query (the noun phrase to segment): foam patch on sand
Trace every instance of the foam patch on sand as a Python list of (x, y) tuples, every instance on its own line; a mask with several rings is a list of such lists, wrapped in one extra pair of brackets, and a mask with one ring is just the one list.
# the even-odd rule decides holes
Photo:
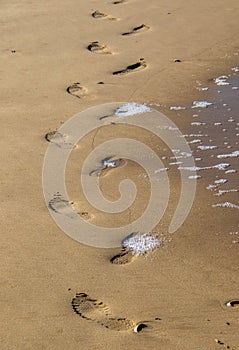
[(226, 158), (230, 157), (230, 158), (234, 157), (238, 157), (239, 155), (239, 150), (238, 150), (236, 151), (235, 151), (229, 154), (225, 154), (217, 155), (217, 158)]
[(125, 249), (129, 249), (133, 255), (141, 255), (149, 251), (151, 251), (157, 248), (162, 245), (163, 241), (162, 239), (158, 239), (156, 235), (151, 234), (147, 233), (143, 234), (136, 233), (132, 233), (131, 235), (127, 237), (122, 241), (122, 245)]
[(132, 102), (134, 103), (127, 103), (121, 106), (114, 111), (114, 114), (118, 117), (124, 117), (133, 115), (138, 114), (146, 113), (148, 112), (152, 112), (152, 109), (144, 104), (139, 104)]
[(238, 190), (236, 189), (229, 189), (227, 190), (219, 190), (218, 193), (215, 194), (215, 196), (221, 196), (225, 194), (234, 192), (238, 192)]
[(211, 105), (213, 104), (211, 102), (203, 101), (194, 101), (193, 104), (194, 105), (190, 108), (206, 108)]
[(216, 84), (216, 85), (221, 86), (225, 86), (229, 85), (229, 82), (227, 82), (228, 76), (222, 75), (224, 76), (221, 76), (217, 78), (214, 79), (214, 80)]
[(171, 105), (170, 110), (183, 110), (187, 108), (183, 106), (182, 106), (172, 106)]
[(199, 175), (191, 175), (187, 177), (190, 179), (199, 179), (202, 177)]
[(231, 165), (227, 163), (221, 163), (213, 166), (201, 167), (194, 166), (192, 167), (178, 167), (179, 170), (196, 171), (205, 170), (213, 169), (215, 168), (220, 170), (224, 170), (229, 166)]
[(201, 145), (201, 146), (196, 147), (201, 150), (209, 150), (217, 148), (217, 146), (205, 146)]
[(214, 181), (216, 185), (217, 184), (223, 184), (227, 182), (229, 180), (225, 179), (219, 179)]
[(212, 207), (221, 207), (226, 208), (224, 207), (228, 208), (232, 208), (239, 209), (239, 205), (234, 204), (229, 202), (227, 202), (223, 203), (213, 204)]

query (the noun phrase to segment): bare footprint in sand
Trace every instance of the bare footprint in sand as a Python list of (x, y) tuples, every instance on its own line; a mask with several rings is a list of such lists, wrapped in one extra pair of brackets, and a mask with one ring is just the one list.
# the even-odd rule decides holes
[(85, 87), (81, 86), (82, 85), (78, 82), (77, 82), (75, 83), (74, 83), (68, 87), (67, 87), (66, 91), (70, 94), (78, 98), (81, 98), (85, 96), (86, 94), (87, 96), (87, 91), (88, 91)]
[(75, 313), (79, 315), (83, 318), (96, 322), (101, 325), (111, 330), (120, 331), (124, 331), (133, 330), (136, 332), (140, 332), (142, 329), (147, 327), (147, 325), (143, 323), (137, 323), (126, 318), (119, 318), (111, 316), (109, 307), (102, 302), (95, 299), (90, 298), (87, 294), (83, 293), (77, 293), (75, 297), (72, 300), (72, 307)]
[(117, 71), (113, 72), (113, 75), (123, 75), (127, 74), (131, 72), (136, 72), (141, 70), (147, 67), (147, 65), (144, 59), (145, 58), (140, 58), (140, 60), (134, 64), (128, 66), (124, 69)]
[(58, 193), (49, 201), (48, 206), (49, 208), (56, 213), (64, 215), (70, 217), (72, 217), (72, 212), (73, 208), (72, 205), (73, 203), (63, 199), (60, 193)]
[(129, 251), (123, 249), (120, 253), (114, 256), (110, 259), (110, 261), (112, 264), (121, 265), (125, 265), (133, 261), (136, 257), (136, 255), (134, 255)]
[(124, 3), (127, 1), (125, 0), (115, 0), (117, 1), (113, 1), (112, 4), (119, 4)]
[(118, 20), (118, 18), (113, 17), (105, 13), (101, 12), (98, 10), (94, 11), (91, 15), (93, 18), (98, 19), (103, 19), (114, 20)]
[(136, 27), (134, 27), (131, 31), (123, 33), (122, 34), (123, 36), (139, 33), (145, 31), (149, 29), (150, 29), (150, 27), (144, 24), (140, 25)]
[(46, 134), (45, 135), (45, 139), (49, 142), (53, 143), (54, 144), (60, 148), (70, 149), (75, 147), (74, 146), (73, 143), (69, 142), (69, 136), (65, 134), (63, 134), (56, 130), (52, 131), (51, 131)]
[(102, 175), (106, 175), (107, 174), (109, 170), (117, 168), (122, 167), (127, 164), (125, 160), (120, 158), (118, 159), (114, 157), (108, 157), (102, 160), (102, 165), (98, 169), (91, 171), (89, 175), (92, 176), (96, 176), (98, 177)]
[(95, 42), (91, 42), (87, 47), (88, 50), (94, 53), (105, 54), (111, 54), (111, 53), (108, 49), (106, 45), (102, 44), (101, 44), (97, 41), (93, 41)]

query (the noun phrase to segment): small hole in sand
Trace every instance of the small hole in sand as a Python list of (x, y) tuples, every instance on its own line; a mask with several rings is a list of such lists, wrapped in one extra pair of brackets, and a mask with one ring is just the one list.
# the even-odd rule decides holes
[(143, 329), (148, 327), (146, 324), (142, 323), (138, 324), (134, 329), (134, 332), (138, 333), (142, 331)]
[(237, 307), (238, 309), (239, 305), (239, 299), (237, 300), (232, 300), (226, 303), (227, 306), (230, 307)]

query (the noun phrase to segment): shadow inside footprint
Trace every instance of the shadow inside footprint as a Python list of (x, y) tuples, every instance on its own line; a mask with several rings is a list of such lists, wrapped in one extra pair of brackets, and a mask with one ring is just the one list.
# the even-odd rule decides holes
[(123, 33), (121, 34), (124, 36), (138, 33), (149, 29), (150, 27), (144, 24), (140, 25), (136, 27), (134, 27), (131, 31)]
[(110, 261), (113, 264), (120, 265), (124, 265), (129, 263), (133, 261), (135, 257), (132, 253), (126, 250), (122, 250), (121, 253), (118, 254), (111, 258)]
[(83, 293), (77, 293), (75, 297), (72, 300), (72, 307), (75, 313), (88, 320), (94, 321), (103, 326), (109, 329), (117, 331), (122, 331), (133, 330), (137, 325), (135, 322), (131, 321), (126, 318), (119, 318), (111, 317), (109, 307), (103, 303), (95, 299), (90, 298), (87, 294)]
[(99, 11), (100, 10), (97, 10), (93, 12), (92, 15), (93, 18), (103, 18), (108, 16), (108, 15), (104, 13)]
[(134, 71), (138, 71), (143, 69), (147, 67), (147, 65), (144, 59), (145, 58), (140, 58), (140, 60), (134, 64), (127, 66), (125, 69), (113, 72), (113, 75), (123, 75)]
[(85, 87), (81, 86), (79, 82), (75, 82), (77, 83), (74, 83), (68, 87), (67, 87), (66, 91), (70, 94), (78, 98), (81, 98), (87, 94), (87, 89)]
[(91, 42), (87, 47), (88, 50), (94, 53), (99, 53), (110, 54), (112, 53), (108, 50), (106, 45), (102, 44), (101, 44), (97, 41), (93, 41), (95, 42)]
[(113, 1), (112, 4), (120, 4), (126, 2), (126, 0), (115, 0), (117, 1)]

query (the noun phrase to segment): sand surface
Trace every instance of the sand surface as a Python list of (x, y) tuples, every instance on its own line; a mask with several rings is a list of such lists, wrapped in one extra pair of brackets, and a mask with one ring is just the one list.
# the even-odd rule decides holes
[[(225, 307), (227, 301), (239, 298), (238, 243), (232, 243), (233, 236), (228, 233), (238, 231), (238, 209), (212, 208), (213, 204), (227, 201), (239, 204), (238, 193), (230, 193), (225, 200), (215, 199), (205, 187), (214, 180), (206, 173), (198, 184), (194, 205), (186, 221), (173, 236), (166, 233), (179, 196), (180, 181), (176, 170), (169, 174), (173, 196), (170, 200), (168, 211), (161, 222), (155, 228), (155, 232), (165, 234), (166, 240), (164, 245), (147, 256), (134, 259), (126, 264), (112, 264), (109, 259), (120, 253), (120, 248), (102, 249), (80, 244), (64, 234), (52, 219), (45, 204), (42, 187), (42, 169), (45, 152), (49, 144), (44, 135), (55, 130), (75, 114), (95, 105), (119, 101), (145, 103), (159, 109), (178, 125), (183, 134), (192, 132), (192, 114), (180, 110), (180, 116), (169, 106), (191, 106), (193, 100), (204, 100), (204, 93), (195, 88), (198, 80), (204, 86), (211, 86), (213, 78), (231, 72), (231, 67), (238, 66), (239, 45), (238, 40), (238, 1), (156, 1), (130, 0), (115, 4), (110, 1), (42, 1), (38, 3), (24, 0), (20, 3), (15, 1), (2, 1), (0, 7), (2, 29), (1, 34), (1, 169), (2, 204), (1, 209), (1, 315), (0, 348), (4, 350), (50, 349), (192, 349), (208, 350), (224, 348), (239, 350), (238, 325), (238, 307)], [(138, 186), (138, 202), (133, 205), (131, 218), (128, 211), (113, 216), (96, 210), (86, 202), (78, 182), (83, 160), (97, 144), (114, 136), (110, 127), (101, 132), (88, 134), (70, 157), (66, 177), (70, 199), (79, 213), (87, 220), (104, 227), (118, 226), (140, 216), (149, 197), (149, 181), (139, 176), (143, 170), (132, 162), (117, 169), (111, 169), (101, 176), (101, 186), (110, 201), (119, 198), (118, 183), (125, 177), (131, 178)], [(160, 141), (145, 132), (117, 126), (117, 135), (141, 139), (160, 155)], [(131, 331), (139, 322), (148, 325), (139, 334)], [(238, 175), (230, 174), (234, 188), (238, 187)], [(238, 157), (230, 160), (231, 168), (238, 168)], [(203, 167), (212, 165), (209, 157), (204, 157)], [(229, 133), (229, 139), (236, 140), (235, 127)], [(234, 111), (233, 117), (238, 124), (238, 110)], [(170, 157), (171, 152), (167, 151), (165, 156)]]

